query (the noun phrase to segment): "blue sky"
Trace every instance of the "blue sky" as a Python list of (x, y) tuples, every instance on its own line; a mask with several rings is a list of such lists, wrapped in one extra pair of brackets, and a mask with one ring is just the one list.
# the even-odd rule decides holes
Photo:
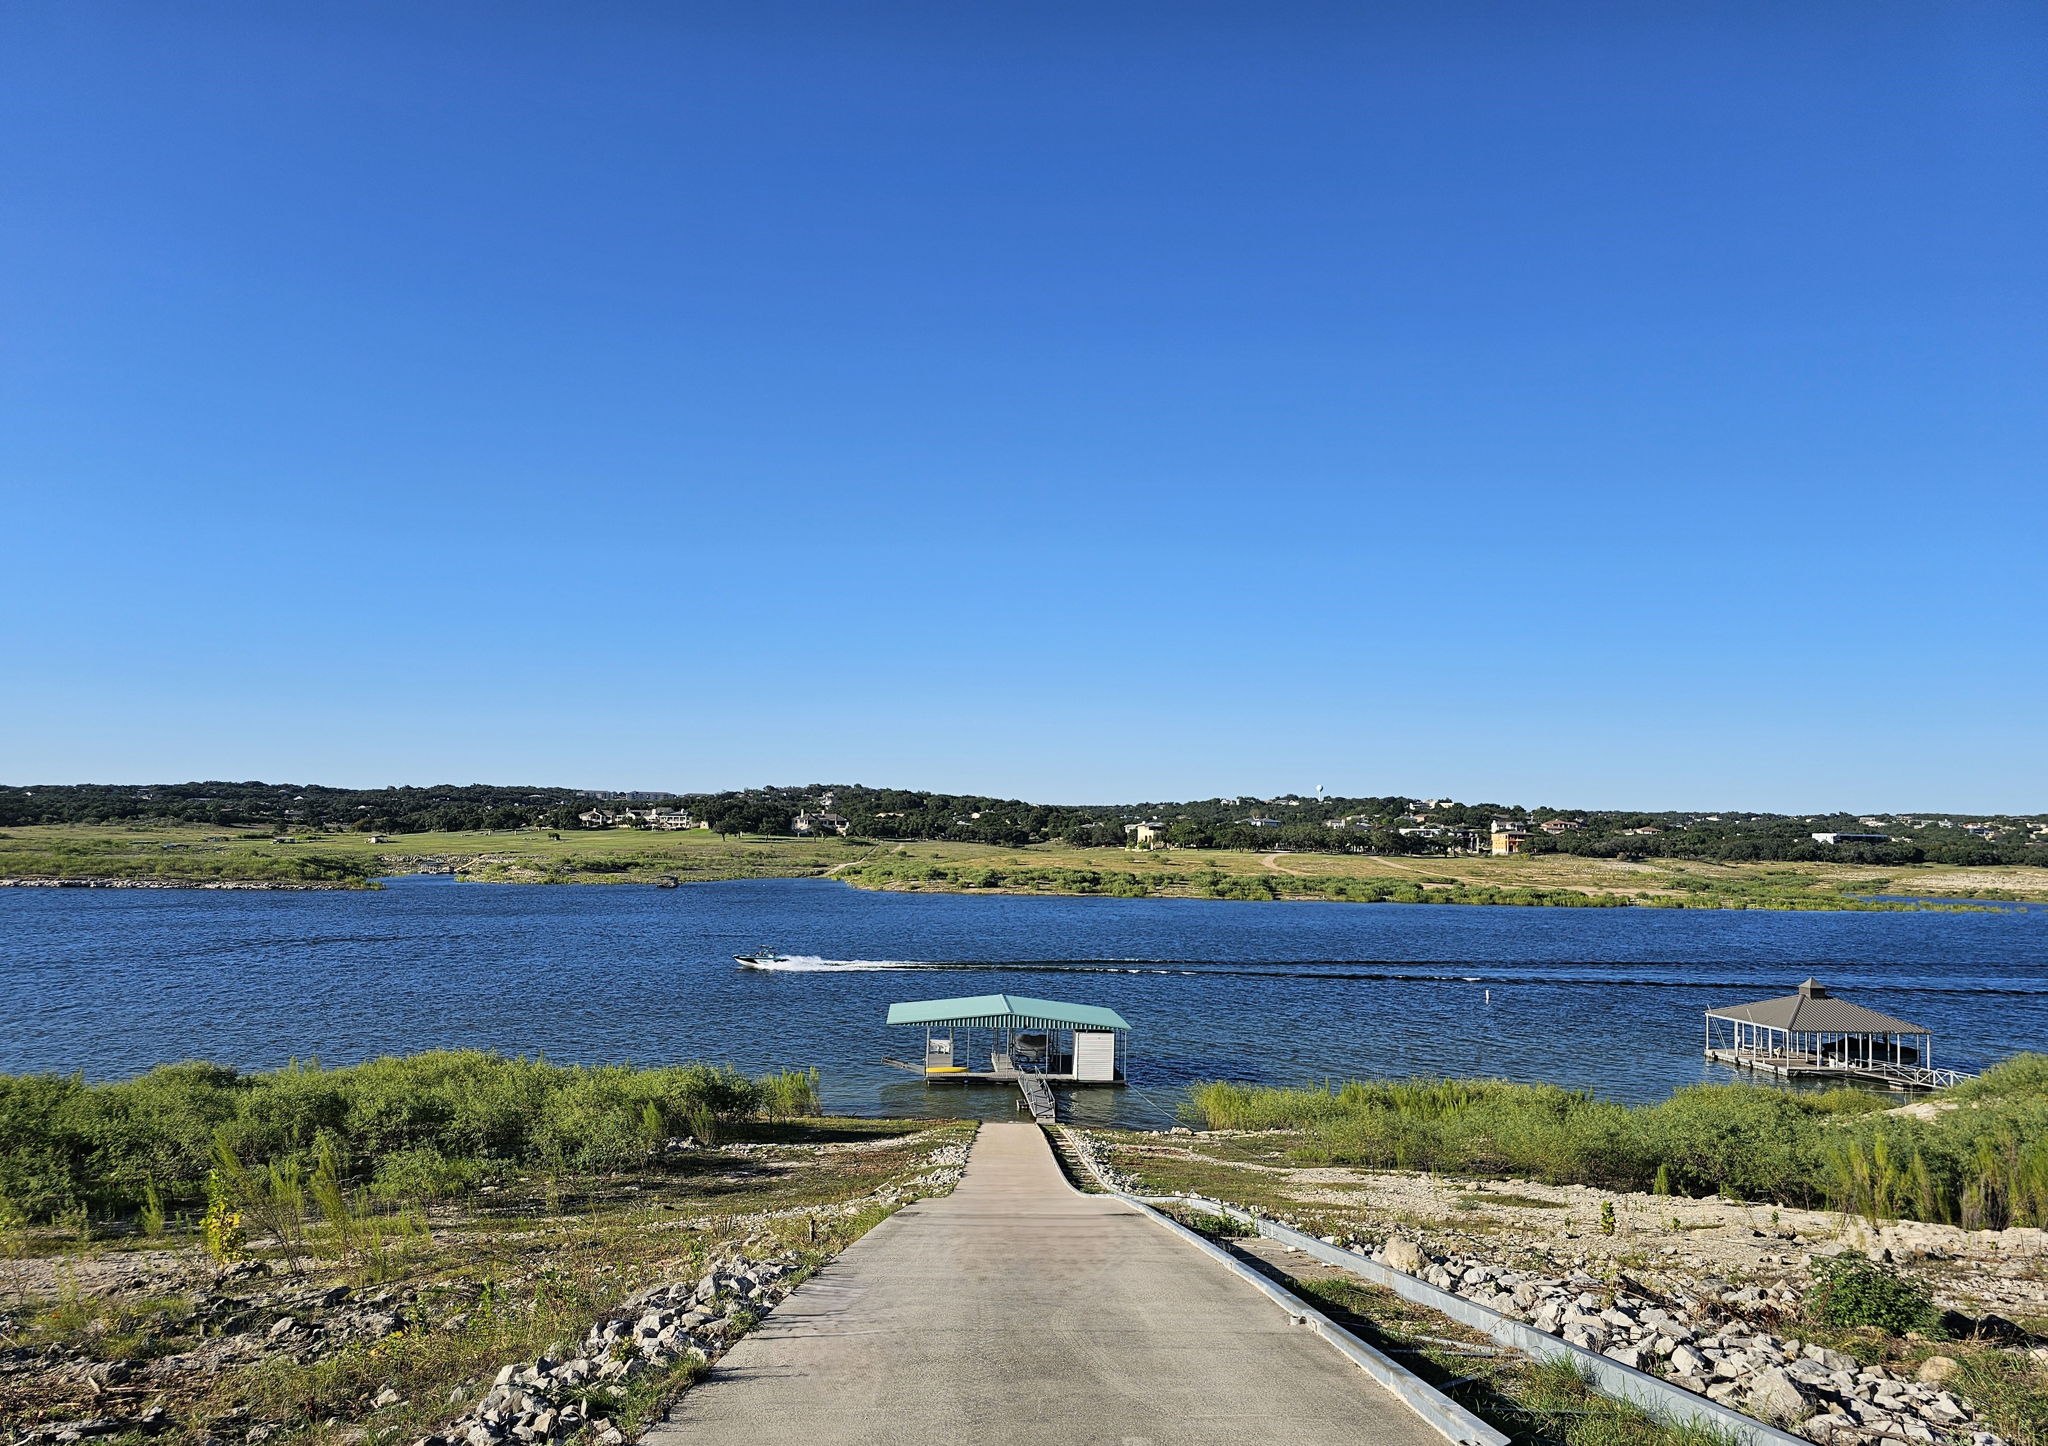
[(1228, 5), (136, 4), (27, 0), (0, 9), (0, 458), (8, 559), (0, 574), (0, 782), (262, 778), (359, 784), (491, 781), (688, 789), (830, 779), (1092, 801), (1312, 789), (1590, 805), (2048, 810), (2048, 408), (2048, 10), (2028, 5)]

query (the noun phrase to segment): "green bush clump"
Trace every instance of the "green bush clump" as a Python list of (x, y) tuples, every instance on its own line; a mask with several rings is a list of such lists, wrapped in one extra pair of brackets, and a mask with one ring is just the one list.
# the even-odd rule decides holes
[(208, 1174), (223, 1148), (251, 1168), (312, 1171), (324, 1151), (332, 1150), (379, 1194), (395, 1198), (433, 1198), (464, 1191), (494, 1167), (537, 1166), (553, 1170), (606, 1171), (645, 1165), (672, 1135), (691, 1134), (702, 1142), (759, 1113), (815, 1113), (816, 1075), (804, 1071), (752, 1079), (727, 1066), (571, 1066), (465, 1049), (429, 1052), (330, 1069), (311, 1063), (250, 1075), (201, 1061), (167, 1065), (125, 1082), (87, 1085), (79, 1075), (0, 1075), (0, 1196), (37, 1221), (77, 1211), (114, 1215), (138, 1210), (152, 1198), (175, 1205), (203, 1200)]
[(1893, 1268), (1854, 1250), (1814, 1261), (1811, 1270), (1813, 1285), (1806, 1304), (1810, 1316), (1816, 1323), (1836, 1327), (1876, 1327), (1894, 1335), (1931, 1328), (1936, 1318), (1931, 1289), (1923, 1282), (1903, 1275)]

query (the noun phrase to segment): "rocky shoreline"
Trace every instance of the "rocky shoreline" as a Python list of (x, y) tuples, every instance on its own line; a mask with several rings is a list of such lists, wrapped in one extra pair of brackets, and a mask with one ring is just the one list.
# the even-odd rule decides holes
[[(1696, 1291), (1651, 1289), (1631, 1280), (1604, 1281), (1581, 1269), (1559, 1278), (1458, 1254), (1428, 1255), (1414, 1242), (1397, 1235), (1377, 1247), (1373, 1259), (1563, 1339), (1768, 1422), (1780, 1423), (1822, 1446), (1852, 1446), (1881, 1442), (1967, 1442), (1974, 1446), (2004, 1446), (2002, 1438), (1983, 1428), (1972, 1408), (1944, 1386), (1957, 1369), (1952, 1357), (1931, 1356), (1911, 1378), (1903, 1378), (1880, 1364), (1866, 1365), (1847, 1353), (1776, 1332), (1795, 1314), (1803, 1293), (1793, 1285), (1731, 1288), (1721, 1281), (1698, 1281)], [(1991, 1330), (2024, 1337), (2016, 1328), (1994, 1316), (1985, 1323)], [(1356, 1244), (1325, 1236), (1326, 1244)]]

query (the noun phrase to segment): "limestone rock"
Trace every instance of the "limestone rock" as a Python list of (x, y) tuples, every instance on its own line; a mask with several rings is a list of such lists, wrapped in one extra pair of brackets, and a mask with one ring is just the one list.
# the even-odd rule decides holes
[(1934, 1355), (1922, 1362), (1916, 1374), (1919, 1381), (1936, 1384), (1945, 1383), (1953, 1379), (1959, 1369), (1959, 1364), (1954, 1358), (1943, 1355)]
[(1709, 1372), (1709, 1364), (1705, 1357), (1691, 1345), (1677, 1345), (1670, 1355), (1670, 1368), (1673, 1374), (1689, 1376), (1706, 1376)]
[(1379, 1252), (1381, 1261), (1391, 1268), (1409, 1274), (1416, 1274), (1425, 1269), (1428, 1263), (1420, 1249), (1411, 1241), (1399, 1236), (1390, 1236)]
[(1748, 1381), (1747, 1399), (1752, 1413), (1766, 1420), (1788, 1422), (1803, 1419), (1811, 1413), (1814, 1405), (1805, 1388), (1781, 1367), (1769, 1366), (1753, 1374)]

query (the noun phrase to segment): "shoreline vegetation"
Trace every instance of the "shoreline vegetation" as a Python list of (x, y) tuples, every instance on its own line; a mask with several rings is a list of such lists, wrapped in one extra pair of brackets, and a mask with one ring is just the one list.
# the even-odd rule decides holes
[(443, 1051), (329, 1069), (304, 1064), (254, 1075), (193, 1061), (105, 1085), (57, 1075), (0, 1076), (0, 1416), (7, 1441), (302, 1442), (334, 1446), (481, 1430), (495, 1443), (571, 1440), (610, 1446), (636, 1434), (802, 1278), (905, 1203), (952, 1188), (973, 1128), (958, 1121), (821, 1117), (811, 1071), (749, 1077), (724, 1066), (572, 1067), (469, 1051)]
[(532, 828), (378, 836), (346, 831), (293, 834), (223, 830), (193, 823), (15, 825), (0, 831), (0, 884), (20, 887), (374, 889), (385, 876), (434, 873), (481, 883), (666, 885), (742, 879), (828, 877), (859, 888), (917, 892), (1530, 906), (1882, 911), (1995, 907), (2002, 902), (2048, 904), (2048, 873), (2028, 865), (1887, 864), (1599, 857), (1560, 853), (1489, 856), (1422, 856), (1184, 848), (1132, 849), (1075, 848), (1059, 842), (1019, 845), (635, 830), (567, 831)]
[(1692, 1085), (1655, 1104), (1623, 1105), (1563, 1087), (1481, 1079), (1358, 1081), (1307, 1089), (1210, 1082), (1191, 1087), (1185, 1114), (1211, 1131), (1289, 1134), (1286, 1159), (1295, 1166), (1432, 1172), (1476, 1178), (1517, 1179), (1686, 1198), (1719, 1196), (1748, 1203), (1831, 1211), (1878, 1226), (1903, 1220), (1975, 1230), (2048, 1227), (2048, 1055), (2021, 1053), (1976, 1077), (1900, 1107), (1892, 1096), (1853, 1087), (1801, 1092), (1754, 1084)]
[[(250, 1073), (197, 1060), (165, 1065), (124, 1080), (90, 1083), (78, 1074), (0, 1074), (0, 1223), (16, 1229), (133, 1230), (229, 1204), (251, 1211), (318, 1198), (324, 1181), (360, 1193), (357, 1204), (398, 1213), (493, 1187), (506, 1174), (558, 1179), (660, 1167), (672, 1157), (780, 1135), (783, 1122), (819, 1116), (817, 1071), (785, 1070), (752, 1077), (723, 1064), (573, 1066), (476, 1050), (439, 1050), (327, 1068), (314, 1061)], [(1284, 1137), (1290, 1167), (1438, 1173), (1836, 1211), (1877, 1225), (1904, 1220), (1982, 1230), (2048, 1226), (2048, 1055), (2023, 1052), (1960, 1084), (1901, 1105), (1888, 1093), (1848, 1086), (1821, 1091), (1743, 1084), (1685, 1086), (1661, 1102), (1626, 1106), (1582, 1090), (1488, 1078), (1408, 1078), (1289, 1088), (1215, 1080), (1189, 1085), (1181, 1116), (1212, 1134)]]

